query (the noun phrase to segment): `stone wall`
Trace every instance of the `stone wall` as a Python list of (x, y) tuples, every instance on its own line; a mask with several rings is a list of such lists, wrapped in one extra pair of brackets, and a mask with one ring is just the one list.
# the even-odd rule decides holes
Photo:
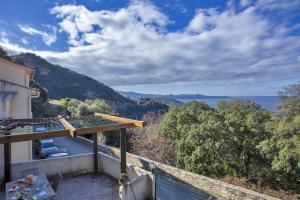
[[(218, 197), (220, 199), (245, 200), (274, 200), (279, 199), (266, 195), (250, 190), (220, 181), (207, 177), (186, 171), (170, 166), (142, 157), (132, 154), (126, 153), (127, 158), (127, 162), (133, 165), (144, 169), (150, 171), (155, 167), (166, 173), (171, 175), (180, 180), (201, 190)], [(120, 157), (120, 153), (119, 149), (108, 146), (102, 144), (98, 144), (99, 151), (103, 152), (112, 156), (118, 158)], [(77, 140), (85, 144), (90, 145), (92, 144), (92, 141), (81, 137), (77, 137)]]

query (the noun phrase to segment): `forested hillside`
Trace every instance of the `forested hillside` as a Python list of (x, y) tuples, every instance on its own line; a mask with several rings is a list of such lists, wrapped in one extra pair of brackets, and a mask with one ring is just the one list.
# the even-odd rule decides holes
[(98, 98), (117, 103), (125, 103), (134, 104), (134, 102), (114, 91), (114, 90), (100, 82), (89, 77), (85, 75), (77, 73), (61, 66), (55, 65), (40, 57), (34, 54), (27, 53), (18, 55), (12, 57), (13, 60), (18, 63), (35, 69), (35, 80), (43, 87), (48, 88), (49, 98), (54, 99), (59, 99), (67, 97), (81, 100)]
[(127, 98), (100, 82), (85, 75), (77, 73), (73, 71), (57, 65), (55, 65), (40, 57), (30, 53), (24, 53), (10, 57), (14, 62), (35, 69), (35, 74), (34, 79), (40, 88), (45, 88), (48, 92), (48, 97), (51, 99), (56, 99), (71, 98), (81, 100), (92, 99), (102, 99), (109, 103), (112, 108), (117, 111), (120, 115), (137, 118), (141, 117), (143, 113), (150, 111), (160, 111), (162, 107), (165, 112), (167, 109), (166, 105), (157, 102), (149, 104), (147, 103), (140, 104), (133, 100)]
[(262, 109), (260, 105), (250, 101), (233, 100), (226, 102), (220, 102), (217, 108), (211, 108), (207, 104), (194, 101), (179, 107), (173, 107), (162, 118), (161, 122), (133, 135), (131, 139), (131, 151), (136, 154), (143, 155), (158, 161), (173, 165), (179, 168), (232, 183), (284, 199), (300, 199), (300, 83), (286, 87), (279, 93), (282, 100), (280, 112), (274, 112)]

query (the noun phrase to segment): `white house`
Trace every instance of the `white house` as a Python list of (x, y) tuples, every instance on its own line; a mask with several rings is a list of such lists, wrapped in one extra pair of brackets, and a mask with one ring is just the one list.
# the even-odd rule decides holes
[[(31, 98), (38, 97), (38, 93), (36, 89), (29, 87), (29, 83), (30, 79), (34, 74), (34, 70), (11, 62), (0, 58), (0, 120), (8, 118), (19, 119), (32, 118), (31, 105)], [(11, 147), (12, 163), (23, 162), (27, 161), (32, 160), (32, 141), (28, 142), (23, 142), (13, 143)], [(3, 144), (0, 147), (0, 164), (3, 164)]]

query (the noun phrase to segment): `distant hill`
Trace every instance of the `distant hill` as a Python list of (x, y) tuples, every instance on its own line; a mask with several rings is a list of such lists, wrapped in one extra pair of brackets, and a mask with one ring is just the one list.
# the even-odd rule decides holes
[(184, 104), (184, 103), (175, 99), (169, 98), (152, 98), (153, 101), (168, 105), (169, 106), (180, 106)]
[(12, 57), (13, 61), (19, 64), (35, 69), (35, 79), (41, 87), (47, 88), (50, 99), (59, 99), (68, 97), (78, 99), (80, 100), (100, 98), (105, 100), (113, 106), (117, 111), (123, 115), (127, 115), (133, 113), (135, 116), (146, 110), (145, 106), (141, 106), (135, 101), (127, 98), (121, 95), (113, 89), (94, 79), (85, 75), (77, 73), (71, 70), (65, 68), (58, 65), (55, 65), (40, 57), (30, 53), (25, 53), (13, 56)]
[(117, 91), (124, 96), (135, 100), (141, 97), (147, 98), (151, 98), (153, 99), (157, 98), (164, 99), (201, 99), (218, 98), (226, 98), (229, 96), (208, 96), (201, 94), (180, 94), (176, 95), (172, 94), (165, 95), (159, 94), (145, 94), (133, 92)]
[(28, 53), (23, 53), (11, 57), (14, 62), (35, 69), (35, 74), (34, 78), (40, 87), (46, 88), (50, 99), (73, 98), (81, 100), (90, 99), (95, 99), (97, 98), (106, 100), (120, 115), (133, 118), (140, 118), (145, 112), (166, 112), (169, 106), (159, 101), (150, 101), (146, 100), (140, 101), (130, 99), (120, 94), (104, 84), (90, 77), (75, 72), (58, 65), (55, 65), (40, 57), (34, 54)]

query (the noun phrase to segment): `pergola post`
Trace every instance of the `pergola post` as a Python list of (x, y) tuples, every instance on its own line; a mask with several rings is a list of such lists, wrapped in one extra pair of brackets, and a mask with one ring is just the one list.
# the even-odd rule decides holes
[(121, 149), (120, 156), (121, 161), (120, 165), (120, 169), (121, 173), (125, 173), (126, 175), (126, 128), (121, 128), (120, 133), (120, 151)]
[(94, 156), (93, 154), (94, 160), (94, 173), (97, 174), (98, 172), (98, 134), (96, 131), (93, 135), (93, 148)]
[(11, 179), (11, 145), (10, 143), (6, 143), (5, 145), (4, 143), (4, 166), (5, 164), (4, 168), (6, 169), (4, 169), (5, 179), (4, 177), (5, 183), (6, 183), (10, 181)]

